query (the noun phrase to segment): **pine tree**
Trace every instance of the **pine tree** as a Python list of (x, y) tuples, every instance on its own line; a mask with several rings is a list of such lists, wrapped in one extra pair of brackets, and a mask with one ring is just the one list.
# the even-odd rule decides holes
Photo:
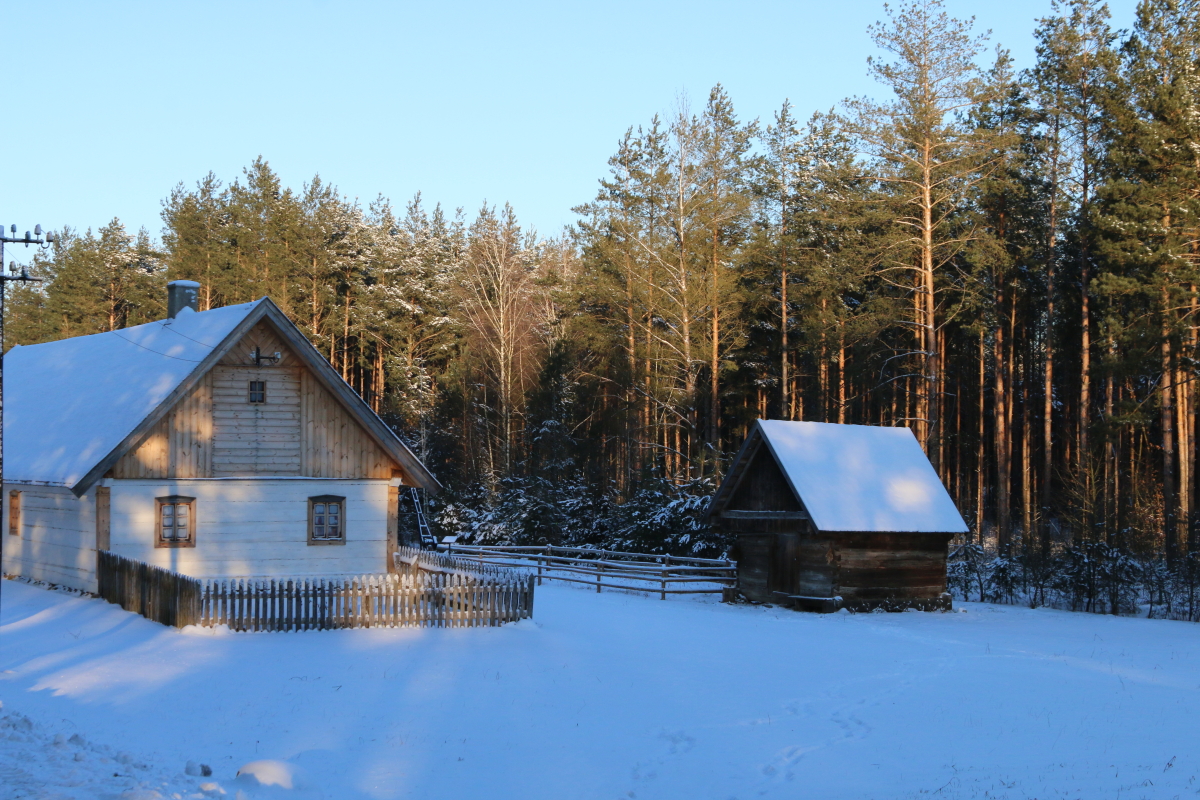
[[(704, 257), (707, 287), (709, 400), (706, 450), (710, 450), (715, 473), (720, 473), (721, 427), (721, 378), (728, 351), (738, 348), (740, 335), (736, 322), (739, 317), (738, 279), (732, 264), (746, 237), (746, 219), (750, 204), (748, 187), (749, 153), (756, 130), (756, 124), (743, 125), (737, 120), (732, 103), (722, 87), (718, 85), (712, 89), (701, 119), (700, 150), (695, 178), (701, 203), (698, 214), (705, 233)], [(702, 450), (699, 470), (704, 475), (704, 454)]]
[[(1105, 299), (1114, 307), (1114, 324), (1128, 347), (1145, 347), (1144, 342), (1157, 340), (1161, 363), (1157, 383), (1162, 458), (1164, 539), (1168, 558), (1177, 559), (1188, 544), (1194, 492), (1195, 436), (1195, 400), (1188, 365), (1196, 363), (1196, 339), (1198, 242), (1200, 238), (1200, 122), (1198, 60), (1200, 56), (1200, 8), (1194, 3), (1171, 0), (1144, 0), (1139, 4), (1136, 24), (1122, 51), (1124, 81), (1113, 80), (1106, 112), (1114, 127), (1108, 155), (1109, 176), (1101, 191), (1097, 224), (1102, 237), (1098, 244), (1106, 266), (1097, 283)], [(1149, 319), (1157, 329), (1146, 330)]]
[(889, 21), (871, 26), (871, 38), (892, 60), (871, 59), (870, 71), (896, 98), (884, 104), (859, 97), (848, 102), (852, 128), (873, 160), (873, 177), (887, 187), (894, 212), (895, 241), (883, 251), (881, 268), (894, 284), (911, 292), (914, 350), (920, 373), (917, 383), (915, 431), (936, 467), (941, 468), (940, 390), (942, 378), (940, 330), (944, 321), (940, 301), (944, 288), (940, 276), (975, 232), (955, 229), (958, 211), (966, 206), (973, 186), (992, 168), (993, 134), (962, 123), (964, 118), (993, 96), (994, 89), (976, 63), (985, 38), (971, 35), (971, 23), (949, 17), (939, 0), (911, 0), (895, 11), (888, 9)]
[[(1108, 25), (1108, 8), (1099, 0), (1053, 0), (1053, 16), (1041, 20), (1036, 36), (1039, 42), (1039, 61), (1033, 72), (1056, 153), (1050, 238), (1053, 252), (1050, 263), (1065, 259), (1078, 303), (1079, 390), (1075, 413), (1075, 479), (1080, 485), (1079, 496), (1091, 497), (1092, 462), (1090, 432), (1093, 421), (1093, 315), (1090, 301), (1091, 282), (1096, 270), (1091, 217), (1096, 189), (1102, 179), (1101, 173), (1104, 155), (1105, 89), (1115, 71), (1114, 35)], [(1057, 238), (1060, 225), (1070, 237), (1068, 255), (1058, 250)], [(1082, 512), (1083, 526), (1090, 527), (1091, 510), (1086, 505)], [(1063, 199), (1062, 223), (1058, 218), (1060, 192)]]

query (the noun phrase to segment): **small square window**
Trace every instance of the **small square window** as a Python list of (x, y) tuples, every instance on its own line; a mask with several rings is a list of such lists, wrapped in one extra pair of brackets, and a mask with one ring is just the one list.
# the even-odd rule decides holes
[(266, 386), (265, 381), (250, 381), (248, 394), (250, 403), (257, 404), (265, 403), (266, 399)]
[(345, 540), (345, 498), (338, 496), (320, 496), (309, 498), (309, 531), (308, 540), (309, 544), (343, 544)]
[(156, 526), (157, 530), (156, 547), (195, 547), (195, 527), (194, 498), (174, 496), (156, 498), (157, 514)]

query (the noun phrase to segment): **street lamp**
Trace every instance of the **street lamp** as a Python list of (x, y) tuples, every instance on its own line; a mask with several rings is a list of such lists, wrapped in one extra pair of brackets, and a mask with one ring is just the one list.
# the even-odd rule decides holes
[[(19, 274), (15, 261), (10, 266), (10, 274), (3, 274), (4, 254), (4, 245), (8, 243), (15, 244), (34, 245), (44, 249), (49, 248), (57, 239), (54, 233), (48, 231), (44, 233), (40, 224), (35, 226), (33, 233), (26, 231), (23, 238), (17, 237), (17, 225), (10, 226), (10, 237), (0, 228), (0, 487), (3, 486), (3, 375), (4, 331), (4, 301), (8, 282), (39, 282), (40, 278), (30, 277), (25, 267), (21, 268)], [(0, 488), (0, 547), (0, 572), (2, 572), (3, 546), (4, 538), (11, 533), (4, 517), (4, 491)]]

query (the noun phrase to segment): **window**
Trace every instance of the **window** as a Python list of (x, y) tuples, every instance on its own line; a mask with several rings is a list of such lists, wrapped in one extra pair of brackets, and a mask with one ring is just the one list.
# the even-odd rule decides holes
[(309, 498), (309, 530), (308, 541), (309, 545), (330, 544), (345, 544), (345, 497), (327, 495)]
[(8, 509), (9, 529), (9, 534), (15, 536), (20, 536), (21, 528), (21, 506), (22, 492), (14, 490), (9, 492), (9, 505)]
[(156, 498), (157, 514), (157, 527), (156, 547), (195, 547), (195, 499), (190, 497), (169, 496)]
[(248, 399), (251, 404), (261, 404), (266, 402), (266, 385), (265, 381), (249, 381)]

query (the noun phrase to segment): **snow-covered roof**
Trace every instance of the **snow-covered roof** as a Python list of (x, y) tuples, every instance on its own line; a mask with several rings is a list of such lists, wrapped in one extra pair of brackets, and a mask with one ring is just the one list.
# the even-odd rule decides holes
[(10, 480), (33, 481), (74, 486), (144, 421), (229, 335), (263, 300), (198, 313), (186, 308), (175, 318), (109, 332), (14, 348), (4, 357), (4, 474)]
[(200, 312), (185, 308), (175, 318), (105, 333), (12, 349), (4, 358), (6, 395), (4, 409), (5, 459), (5, 480), (65, 485), (82, 494), (255, 325), (266, 319), (311, 373), (418, 486), (437, 493), (441, 485), (413, 453), (344, 380), (277, 306), (265, 297), (255, 302)]
[(969, 530), (910, 428), (884, 427), (759, 419), (757, 427), (792, 488), (808, 512), (816, 528), (825, 531), (965, 533)]

